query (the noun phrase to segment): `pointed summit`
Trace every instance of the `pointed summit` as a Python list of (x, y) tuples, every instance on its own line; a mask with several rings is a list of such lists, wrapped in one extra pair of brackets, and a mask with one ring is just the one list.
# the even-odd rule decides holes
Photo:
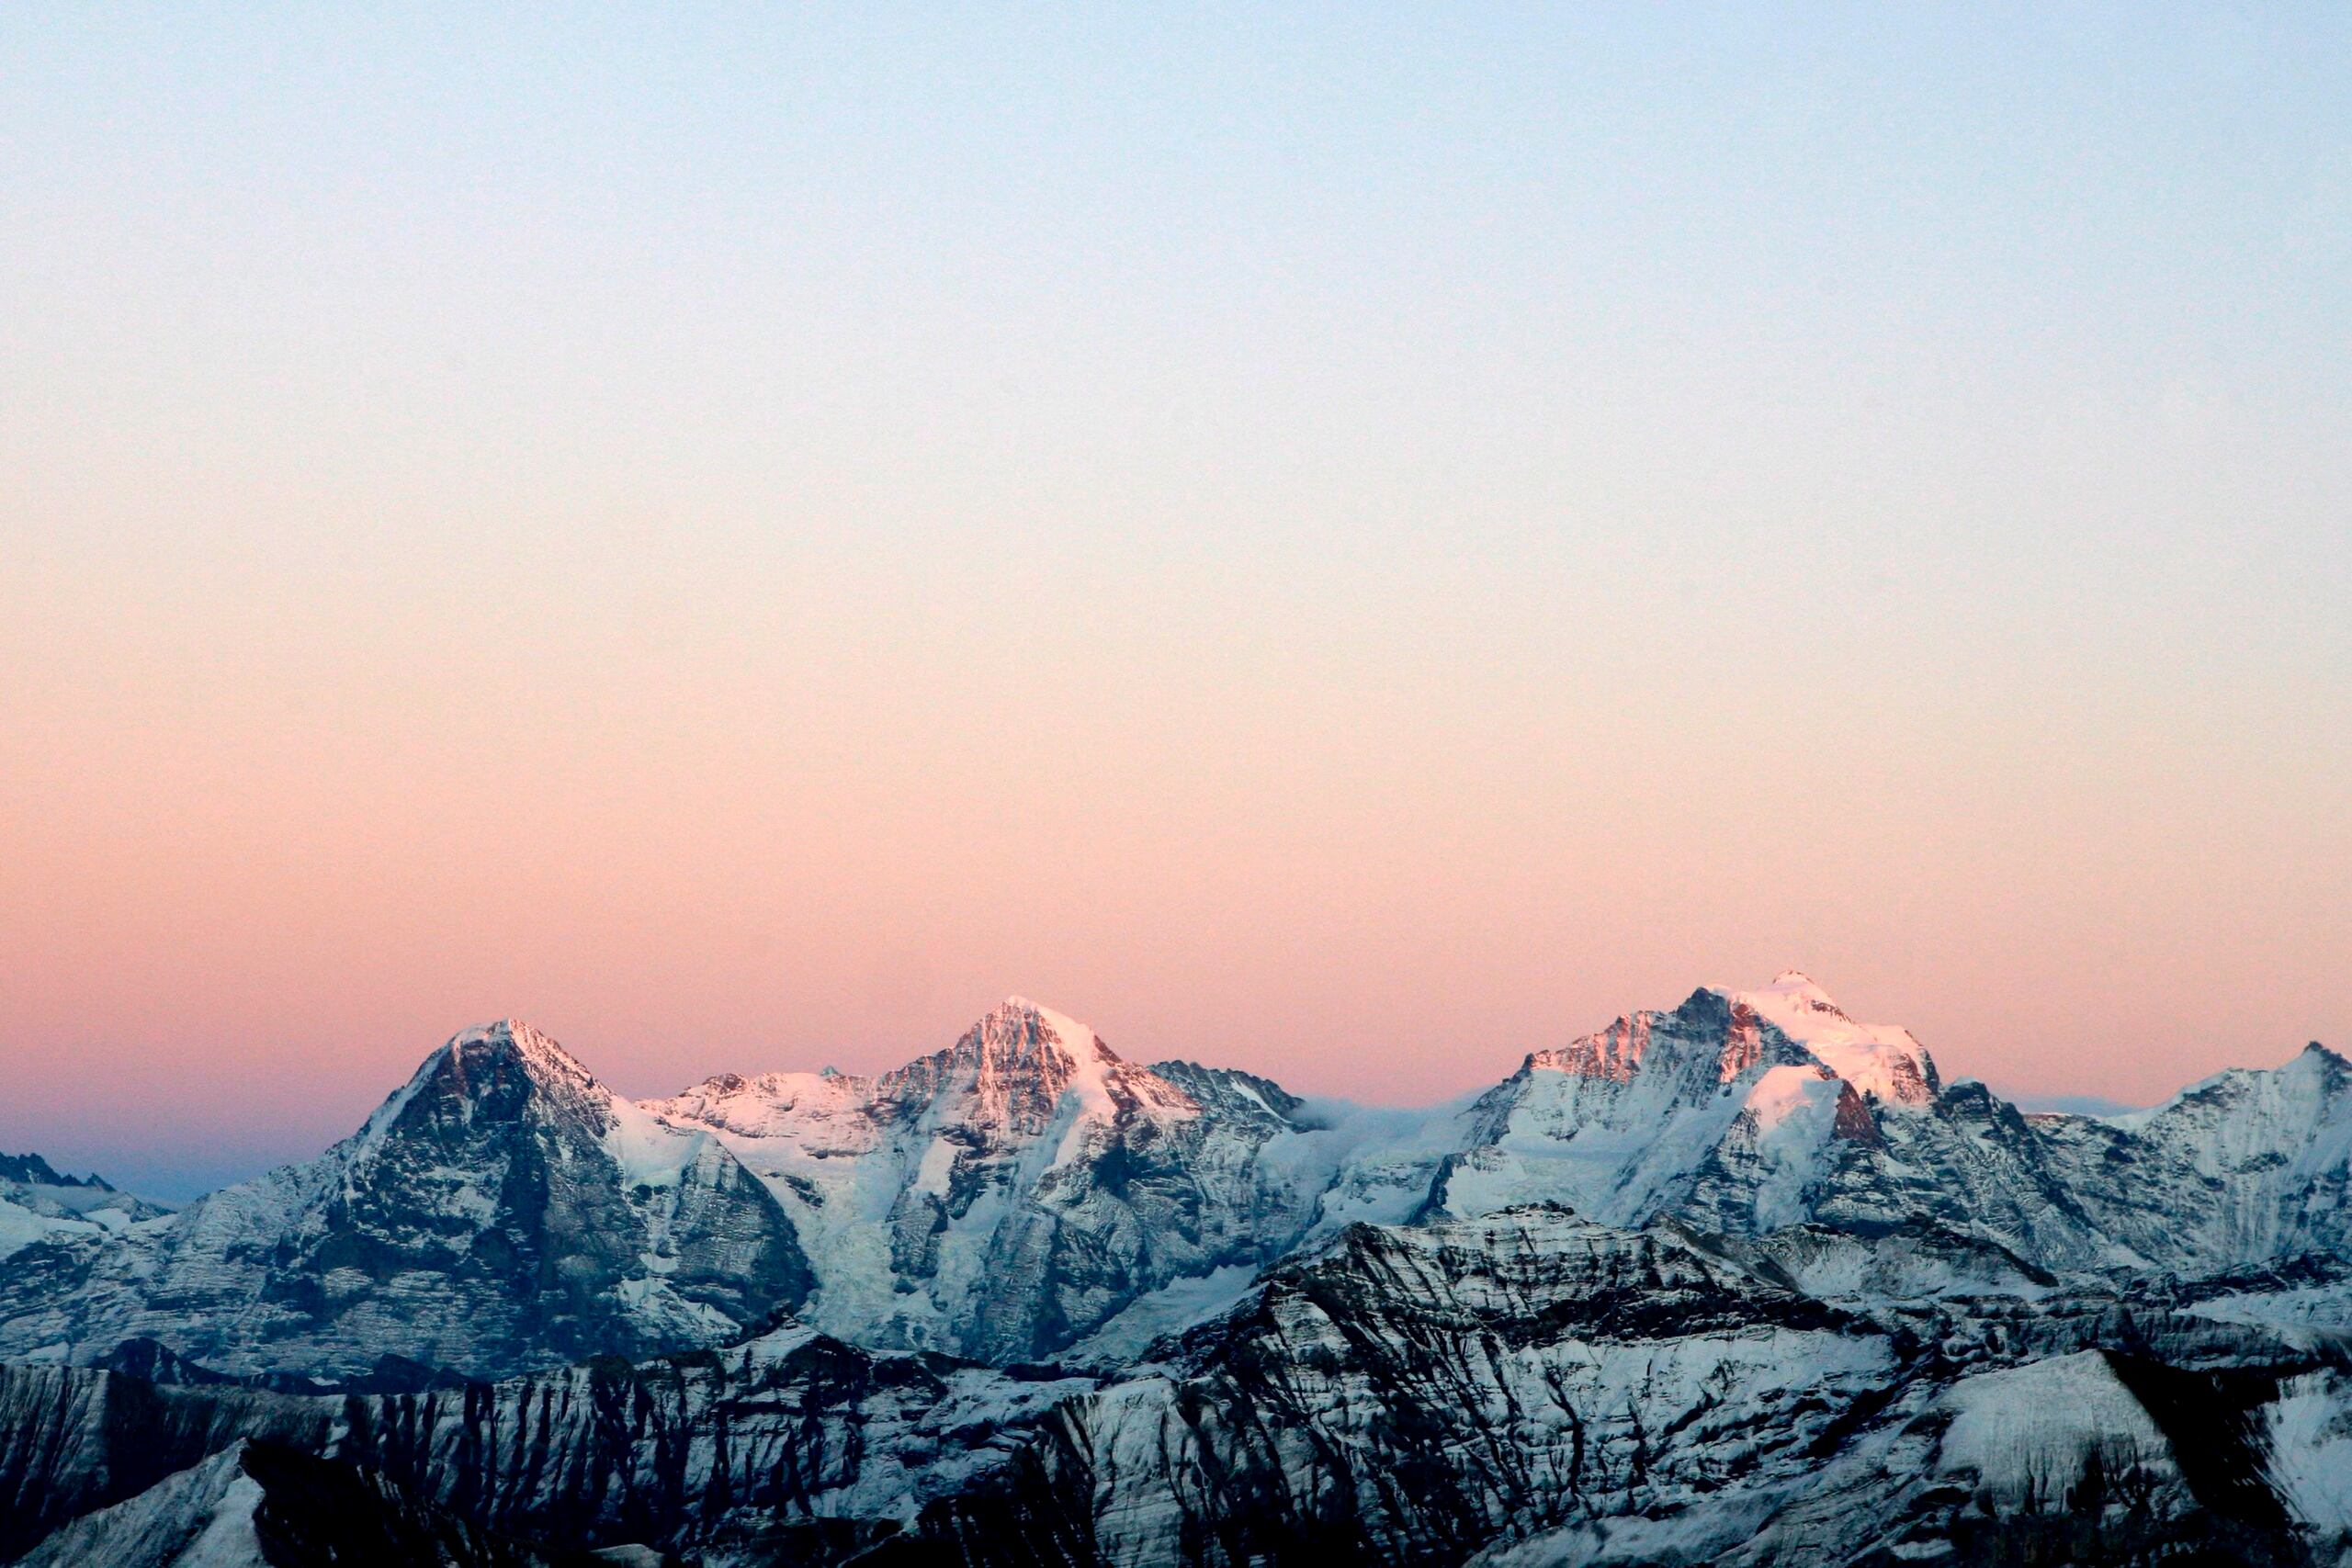
[(1760, 1025), (1767, 1021), (1741, 998), (1701, 987), (1671, 1012), (1645, 1010), (1622, 1016), (1605, 1029), (1528, 1055), (1521, 1073), (1545, 1070), (1625, 1083), (1646, 1071), (1682, 1080), (1706, 1093), (1768, 1060), (1786, 1063), (1804, 1060), (1802, 1053), (1784, 1040), (1768, 1039)]
[(1841, 1018), (1848, 1017), (1826, 991), (1804, 972), (1792, 968), (1776, 975), (1770, 984), (1755, 992), (1746, 993), (1749, 998), (1783, 998), (1785, 1006), (1804, 1012), (1816, 1012)]
[(946, 1050), (883, 1076), (878, 1086), (886, 1098), (938, 1102), (943, 1095), (965, 1102), (953, 1115), (983, 1125), (1011, 1125), (1033, 1131), (1049, 1120), (1063, 1092), (1076, 1089), (1088, 1102), (1102, 1101), (1105, 1076), (1127, 1067), (1089, 1027), (1015, 994), (981, 1017)]
[(509, 1018), (458, 1032), (446, 1045), (453, 1066), (462, 1070), (467, 1064), (489, 1061), (511, 1061), (535, 1076), (543, 1076), (581, 1089), (599, 1088), (597, 1079), (577, 1058), (552, 1038), (523, 1020)]
[(469, 1125), (478, 1120), (514, 1122), (528, 1115), (555, 1116), (595, 1137), (618, 1121), (619, 1100), (558, 1042), (522, 1020), (509, 1018), (461, 1031), (426, 1055), (409, 1080), (379, 1107), (346, 1145), (354, 1157), (373, 1157), (390, 1140), (451, 1119)]
[(0, 1181), (15, 1181), (31, 1185), (75, 1188), (86, 1187), (112, 1190), (108, 1185), (94, 1173), (85, 1179), (59, 1172), (38, 1153), (28, 1153), (21, 1156), (0, 1154)]
[[(926, 1061), (955, 1071), (973, 1074), (979, 1084), (1001, 1081), (1034, 1083), (1049, 1097), (1073, 1083), (1098, 1079), (1103, 1072), (1126, 1066), (1088, 1025), (1014, 994), (982, 1016), (947, 1050)], [(925, 1066), (921, 1061), (899, 1071), (912, 1072)]]
[(1016, 1139), (1033, 1138), (1049, 1127), (1076, 1122), (1109, 1123), (1126, 1107), (1148, 1105), (1177, 1114), (1197, 1114), (1198, 1107), (1182, 1090), (1114, 1054), (1087, 1024), (1014, 995), (980, 1018), (951, 1046), (874, 1079), (874, 1099), (894, 1116), (910, 1116), (933, 1127), (954, 1126)]
[(1048, 1043), (1057, 1043), (1072, 1054), (1082, 1056), (1095, 1051), (1115, 1061), (1091, 1028), (1016, 993), (1008, 997), (978, 1021), (958, 1044), (982, 1041), (1003, 1041), (1022, 1054)]
[(1859, 1091), (1876, 1094), (1885, 1103), (1922, 1105), (1932, 1101), (1940, 1086), (1938, 1072), (1923, 1045), (1901, 1026), (1860, 1023), (1843, 1010), (1823, 987), (1800, 970), (1783, 969), (1766, 987), (1729, 994), (1734, 1004), (1744, 1006), (1801, 1044)]

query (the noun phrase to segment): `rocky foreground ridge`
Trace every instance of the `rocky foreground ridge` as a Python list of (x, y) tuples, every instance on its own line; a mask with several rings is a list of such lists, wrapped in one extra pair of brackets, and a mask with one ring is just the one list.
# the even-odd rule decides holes
[(1126, 1063), (1083, 1024), (1013, 998), (946, 1050), (888, 1074), (724, 1076), (657, 1103), (623, 1100), (546, 1037), (512, 1021), (453, 1038), (353, 1136), (322, 1156), (167, 1213), (28, 1163), (0, 1170), (0, 1561), (277, 1564), (390, 1547), (418, 1562), (2352, 1562), (2352, 1066), (2316, 1044), (2274, 1070), (2225, 1072), (2153, 1111), (2109, 1119), (2024, 1115), (1974, 1082), (1947, 1084), (1907, 1031), (1857, 1022), (1799, 974), (1750, 992), (1707, 990), (1530, 1057), (1485, 1095), (1413, 1113), (1315, 1104), (1237, 1069)]

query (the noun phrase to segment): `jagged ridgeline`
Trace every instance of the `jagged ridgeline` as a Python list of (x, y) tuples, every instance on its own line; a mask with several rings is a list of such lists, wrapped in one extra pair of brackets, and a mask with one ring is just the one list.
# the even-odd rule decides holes
[(0, 1164), (0, 1561), (147, 1563), (692, 1562), (2352, 1562), (2352, 1067), (2316, 1045), (2273, 1070), (2226, 1072), (2153, 1111), (2107, 1118), (2023, 1114), (1974, 1082), (1948, 1083), (1907, 1031), (1858, 1022), (1796, 973), (1753, 991), (1706, 990), (1530, 1057), (1485, 1094), (1410, 1112), (1310, 1101), (1238, 1068), (1125, 1062), (1083, 1024), (1012, 998), (943, 1052), (870, 1079), (828, 1072), (718, 1077), (664, 1101), (631, 1102), (519, 1021), (464, 1032), (436, 1050), (353, 1136), (319, 1157), (169, 1212), (25, 1156)]

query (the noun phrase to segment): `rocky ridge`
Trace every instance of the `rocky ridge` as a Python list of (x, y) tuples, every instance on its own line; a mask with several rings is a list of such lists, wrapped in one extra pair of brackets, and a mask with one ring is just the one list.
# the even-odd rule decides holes
[(1857, 1022), (1797, 974), (1749, 993), (1710, 989), (1529, 1057), (1487, 1094), (1416, 1112), (1315, 1103), (1231, 1068), (1126, 1063), (1083, 1024), (1013, 998), (945, 1050), (885, 1075), (729, 1075), (642, 1106), (614, 1095), (551, 1041), (513, 1021), (459, 1035), (327, 1156), (172, 1213), (51, 1213), (0, 1269), (0, 1357), (45, 1363), (0, 1370), (0, 1496), (17, 1499), (0, 1561), (42, 1539), (140, 1540), (218, 1526), (254, 1562), (279, 1562), (256, 1519), (309, 1517), (294, 1499), (324, 1496), (451, 1562), (556, 1560), (586, 1550), (707, 1564), (938, 1562), (2132, 1562), (2183, 1550), (2220, 1562), (2352, 1562), (2352, 1067), (2316, 1045), (2275, 1070), (2226, 1072), (2148, 1111), (2107, 1118), (2023, 1114), (1977, 1083), (1948, 1083), (1907, 1031)]
[(287, 1371), (330, 1376), (364, 1372), (387, 1354), (475, 1374), (734, 1337), (804, 1299), (809, 1276), (791, 1224), (771, 1194), (709, 1133), (670, 1125), (610, 1091), (551, 1040), (511, 1021), (458, 1035), (432, 1054), (356, 1134), (319, 1158), (212, 1194), (180, 1211), (100, 1232), (55, 1230), (18, 1249), (0, 1280), (0, 1354), (14, 1359), (96, 1361), (127, 1338), (150, 1338), (226, 1371)]

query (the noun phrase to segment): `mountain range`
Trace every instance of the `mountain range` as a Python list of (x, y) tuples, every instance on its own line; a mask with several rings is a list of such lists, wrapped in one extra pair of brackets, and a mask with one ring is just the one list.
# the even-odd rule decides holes
[(2027, 1114), (1974, 1081), (1948, 1082), (1907, 1030), (1860, 1022), (1794, 971), (1754, 990), (1708, 989), (1539, 1052), (1485, 1093), (1413, 1111), (1311, 1101), (1238, 1067), (1130, 1063), (1073, 1019), (1012, 997), (944, 1050), (882, 1075), (727, 1074), (654, 1102), (619, 1097), (551, 1040), (515, 1020), (462, 1032), (432, 1053), (356, 1133), (317, 1157), (167, 1211), (23, 1156), (0, 1165), (0, 1560), (222, 1565), (383, 1559), (450, 1562), (1469, 1563), (2352, 1562), (2352, 1065), (2315, 1043), (2274, 1069), (2223, 1072), (2152, 1110), (2114, 1115)]

